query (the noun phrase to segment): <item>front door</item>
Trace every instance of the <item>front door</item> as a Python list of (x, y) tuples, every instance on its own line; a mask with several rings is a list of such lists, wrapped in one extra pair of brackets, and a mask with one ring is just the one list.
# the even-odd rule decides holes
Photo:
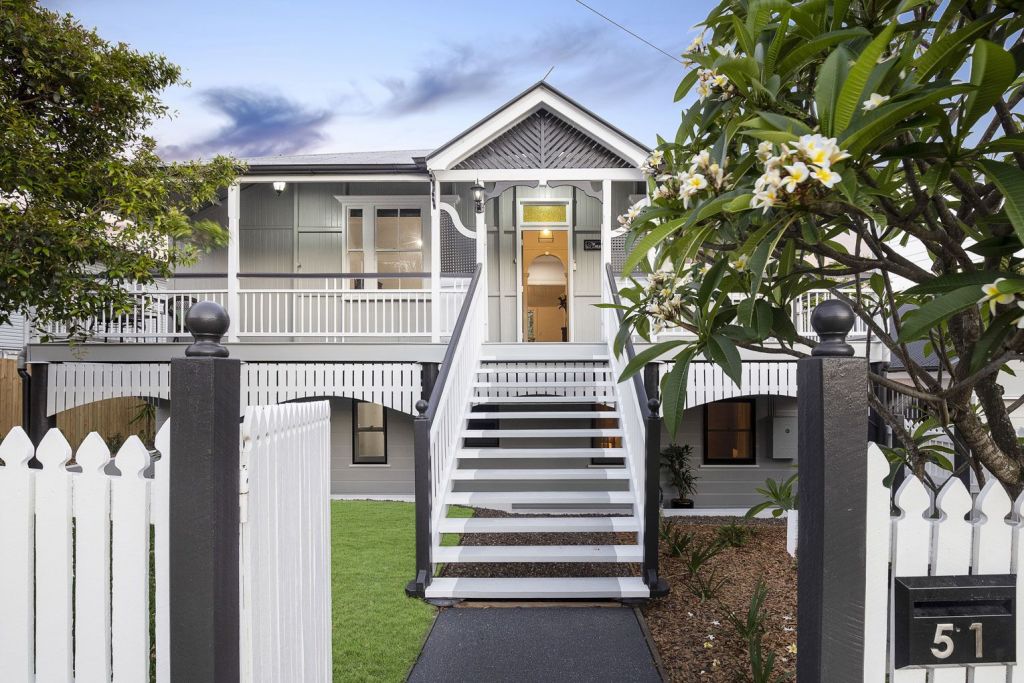
[(570, 266), (569, 231), (565, 229), (524, 229), (520, 230), (521, 240), (521, 268), (518, 274), (521, 285), (521, 340), (528, 342), (565, 342), (570, 340)]

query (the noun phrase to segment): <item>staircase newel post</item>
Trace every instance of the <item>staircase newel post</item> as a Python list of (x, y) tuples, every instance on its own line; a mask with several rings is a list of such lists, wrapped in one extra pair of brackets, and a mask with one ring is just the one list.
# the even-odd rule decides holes
[(661, 500), (660, 483), (660, 458), (662, 422), (657, 380), (658, 366), (652, 363), (645, 366), (645, 388), (649, 399), (647, 403), (648, 413), (645, 418), (645, 475), (643, 525), (643, 557), (642, 578), (650, 590), (651, 597), (661, 597), (668, 594), (669, 588), (667, 582), (659, 576), (660, 509)]
[(432, 576), (431, 547), (431, 484), (430, 435), (431, 419), (427, 416), (428, 404), (425, 400), (419, 400), (416, 405), (417, 415), (414, 419), (415, 517), (416, 551), (416, 577), (406, 585), (406, 594), (412, 597), (425, 598), (426, 587), (430, 584)]

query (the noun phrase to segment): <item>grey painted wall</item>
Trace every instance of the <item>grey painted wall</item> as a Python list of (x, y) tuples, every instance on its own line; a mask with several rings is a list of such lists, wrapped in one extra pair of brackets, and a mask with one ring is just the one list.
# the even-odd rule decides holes
[(352, 398), (331, 398), (331, 494), (367, 495), (372, 494), (388, 494), (413, 495), (414, 488), (413, 416), (386, 408), (388, 461), (386, 465), (353, 465), (352, 460)]
[[(692, 463), (698, 477), (696, 494), (692, 497), (696, 507), (713, 508), (748, 508), (764, 499), (754, 490), (770, 478), (781, 481), (796, 473), (796, 434), (792, 434), (791, 445), (774, 448), (775, 432), (795, 425), (797, 401), (793, 397), (759, 396), (755, 398), (755, 465), (703, 465), (704, 431), (704, 406), (698, 406), (685, 411), (677, 435), (673, 438), (663, 427), (662, 446), (672, 443), (689, 444), (693, 449)], [(662, 488), (666, 502), (677, 495), (669, 480), (666, 471), (662, 469)], [(780, 444), (788, 441), (779, 434)]]

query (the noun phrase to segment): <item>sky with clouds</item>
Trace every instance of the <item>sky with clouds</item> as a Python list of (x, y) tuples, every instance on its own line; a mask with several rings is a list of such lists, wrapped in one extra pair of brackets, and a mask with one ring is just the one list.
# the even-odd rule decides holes
[[(553, 67), (548, 82), (645, 143), (654, 143), (655, 135), (674, 136), (681, 108), (671, 100), (683, 72), (681, 65), (600, 18), (573, 0), (524, 0), (502, 3), (455, 0), (366, 2), (345, 0), (173, 0), (42, 0), (45, 7), (70, 12), (109, 41), (125, 41), (139, 50), (163, 53), (182, 67), (191, 87), (167, 90), (165, 100), (178, 115), (153, 127), (164, 157), (179, 159), (230, 153), (237, 156), (430, 148), (437, 147), (544, 76)], [(671, 54), (679, 55), (696, 33), (694, 27), (715, 3), (711, 0), (588, 0), (588, 4)]]

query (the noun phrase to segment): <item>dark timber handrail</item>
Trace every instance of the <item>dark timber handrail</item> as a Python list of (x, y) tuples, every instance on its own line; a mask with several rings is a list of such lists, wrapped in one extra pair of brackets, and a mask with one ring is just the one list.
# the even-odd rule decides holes
[(431, 545), (431, 478), (432, 474), (430, 433), (439, 403), (444, 391), (455, 355), (462, 341), (469, 313), (482, 274), (482, 264), (478, 263), (468, 286), (440, 368), (435, 376), (431, 368), (423, 367), (424, 388), (423, 397), (415, 406), (419, 414), (414, 419), (414, 465), (415, 481), (416, 577), (406, 585), (406, 593), (411, 596), (423, 598), (432, 578)]
[[(667, 583), (659, 575), (660, 504), (661, 426), (660, 401), (658, 397), (658, 365), (651, 363), (645, 369), (646, 381), (637, 373), (633, 375), (632, 382), (639, 408), (645, 423), (644, 475), (644, 515), (641, 521), (643, 532), (643, 550), (642, 577), (652, 597), (665, 596), (669, 591)], [(621, 306), (621, 300), (611, 264), (606, 264), (606, 273), (613, 303)], [(636, 357), (631, 335), (626, 338), (624, 350), (629, 363)], [(624, 320), (624, 314), (621, 308), (616, 308), (616, 317), (621, 327)], [(607, 334), (614, 333), (608, 329)]]

